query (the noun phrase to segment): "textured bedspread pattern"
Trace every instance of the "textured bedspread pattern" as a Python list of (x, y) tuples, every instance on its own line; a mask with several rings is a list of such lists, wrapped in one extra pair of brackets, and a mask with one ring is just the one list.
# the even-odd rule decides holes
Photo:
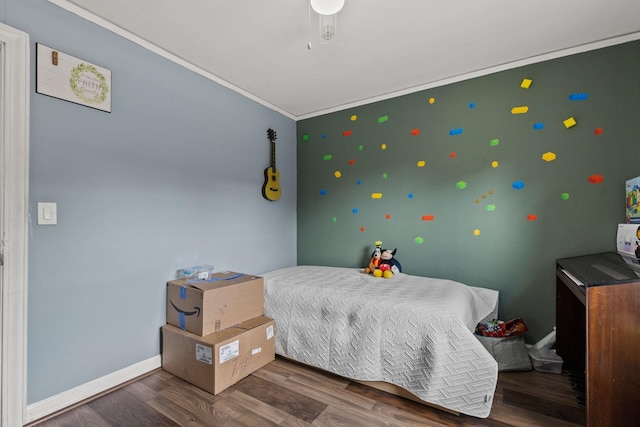
[(265, 273), (265, 315), (276, 320), (276, 353), (353, 379), (367, 381), (384, 381), (400, 386), (427, 402), (465, 414), (483, 418), (489, 415), (497, 380), (497, 363), (472, 334), (477, 322), (491, 312), (497, 302), (498, 292), (469, 286), (454, 281), (419, 277), (400, 273), (389, 279), (375, 278), (357, 269), (311, 266), (297, 266)]

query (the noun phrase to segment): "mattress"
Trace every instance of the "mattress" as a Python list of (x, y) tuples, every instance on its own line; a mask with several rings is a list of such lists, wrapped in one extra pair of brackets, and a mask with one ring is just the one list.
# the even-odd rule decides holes
[(451, 280), (422, 277), (399, 273), (388, 279), (376, 278), (357, 269), (316, 266), (296, 266), (263, 273), (265, 288), (265, 315), (276, 320), (275, 353), (358, 381), (382, 381), (397, 385), (425, 401), (460, 413), (482, 418), (489, 416), (497, 381), (497, 363), (473, 334), (477, 322), (495, 312), (499, 293), (493, 290), (468, 286)]

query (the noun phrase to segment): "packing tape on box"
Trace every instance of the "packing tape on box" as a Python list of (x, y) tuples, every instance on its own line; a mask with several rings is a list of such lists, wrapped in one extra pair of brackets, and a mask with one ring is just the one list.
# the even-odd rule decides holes
[(179, 312), (179, 321), (180, 327), (183, 331), (184, 330), (186, 329), (186, 325), (185, 316), (184, 312)]
[(180, 289), (180, 299), (186, 299), (187, 290), (186, 287), (182, 286)]

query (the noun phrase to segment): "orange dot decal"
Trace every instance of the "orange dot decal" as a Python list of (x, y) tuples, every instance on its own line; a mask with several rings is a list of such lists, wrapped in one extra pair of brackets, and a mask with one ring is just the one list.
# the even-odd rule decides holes
[(537, 214), (528, 214), (527, 216), (527, 220), (530, 221), (536, 221), (538, 218)]
[(420, 134), (420, 129), (416, 128), (414, 128), (413, 130), (412, 128), (411, 134), (412, 136), (416, 136)]
[(435, 218), (435, 216), (433, 215), (423, 215), (422, 218), (423, 221), (433, 221)]
[(342, 135), (346, 137), (350, 136), (352, 135), (352, 131), (350, 130), (345, 130), (347, 131), (343, 131)]

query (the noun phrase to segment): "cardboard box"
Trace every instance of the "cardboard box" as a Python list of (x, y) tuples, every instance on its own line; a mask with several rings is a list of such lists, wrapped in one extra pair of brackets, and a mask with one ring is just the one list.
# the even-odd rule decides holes
[(236, 326), (202, 337), (171, 325), (165, 325), (162, 329), (162, 366), (164, 370), (212, 394), (217, 394), (275, 359), (275, 320), (261, 316)]
[(167, 282), (167, 300), (166, 311), (167, 323), (198, 335), (203, 336), (219, 331), (264, 314), (264, 286), (262, 277), (233, 272), (222, 272), (212, 274), (210, 280), (189, 284), (185, 278)]

